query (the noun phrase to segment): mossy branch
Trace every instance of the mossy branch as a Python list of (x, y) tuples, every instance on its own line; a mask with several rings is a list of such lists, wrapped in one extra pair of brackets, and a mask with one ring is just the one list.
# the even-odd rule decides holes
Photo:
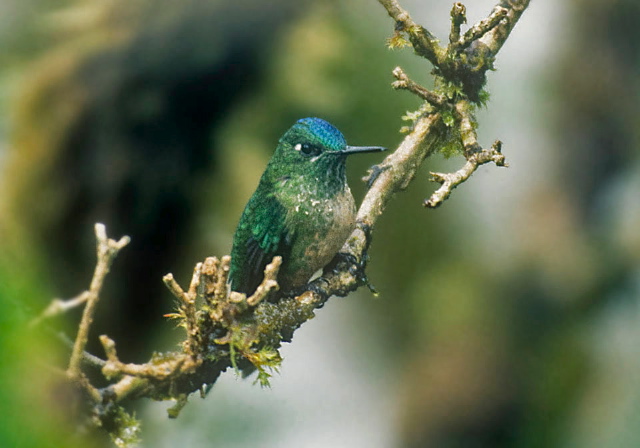
[[(475, 115), (476, 109), (486, 101), (487, 93), (483, 90), (487, 71), (492, 69), (495, 57), (529, 3), (529, 0), (502, 0), (486, 18), (473, 25), (463, 35), (461, 28), (466, 21), (466, 8), (462, 3), (456, 2), (451, 9), (451, 24), (448, 47), (443, 47), (436, 41), (418, 36), (433, 36), (426, 29), (417, 26), (407, 11), (401, 8), (396, 0), (379, 0), (396, 23), (405, 24), (401, 27), (396, 26), (394, 37), (402, 33), (406, 34), (415, 52), (429, 60), (434, 67), (432, 71), (437, 89), (433, 92), (411, 80), (401, 68), (394, 69), (393, 74), (396, 79), (392, 86), (397, 89), (409, 90), (427, 103), (417, 111), (407, 115), (413, 122), (409, 133), (401, 147), (409, 145), (413, 154), (412, 160), (419, 163), (424, 159), (422, 147), (430, 141), (429, 154), (439, 149), (447, 156), (459, 152), (468, 160), (460, 170), (450, 174), (432, 173), (431, 180), (441, 183), (441, 187), (423, 202), (429, 208), (439, 207), (450, 195), (453, 189), (467, 180), (480, 165), (493, 161), (498, 166), (507, 166), (504, 156), (501, 152), (501, 143), (497, 142), (490, 149), (483, 149), (477, 140), (477, 121)], [(429, 124), (429, 137), (416, 138), (416, 129), (420, 129)], [(378, 170), (385, 169), (395, 162), (392, 155), (379, 166)], [(436, 129), (441, 138), (435, 138), (430, 134)], [(393, 171), (383, 175), (390, 178), (394, 176)], [(409, 172), (407, 177), (412, 178), (415, 173)]]
[(277, 276), (282, 260), (276, 256), (265, 269), (263, 281), (251, 297), (230, 290), (228, 284), (230, 257), (210, 257), (195, 266), (188, 289), (184, 290), (170, 273), (164, 277), (164, 282), (177, 301), (177, 311), (166, 316), (176, 319), (186, 334), (180, 351), (154, 355), (146, 364), (123, 363), (117, 356), (116, 342), (105, 335), (100, 336), (107, 360), (91, 358), (111, 384), (98, 390), (82, 372), (81, 360), (90, 357), (84, 350), (104, 279), (115, 256), (129, 241), (128, 236), (116, 241), (108, 239), (103, 225), (96, 224), (98, 261), (89, 290), (68, 301), (55, 300), (35, 323), (77, 306), (85, 306), (77, 337), (74, 343), (67, 374), (87, 395), (99, 425), (112, 428), (112, 436), (138, 431), (138, 426), (120, 404), (123, 400), (144, 397), (163, 400), (171, 399), (177, 402), (169, 411), (170, 417), (176, 417), (192, 392), (206, 393), (222, 372), (231, 367), (245, 375), (258, 370), (258, 381), (265, 386), (272, 371), (277, 370), (281, 360), (278, 350), (283, 342), (290, 342), (294, 332), (334, 295), (343, 296), (368, 283), (365, 272), (372, 232), (391, 198), (410, 184), (426, 158), (438, 152), (457, 152), (466, 159), (464, 166), (454, 173), (432, 173), (432, 180), (442, 185), (424, 204), (428, 207), (437, 207), (482, 164), (493, 162), (499, 166), (507, 166), (498, 140), (490, 149), (483, 149), (477, 140), (475, 111), (487, 97), (483, 89), (487, 71), (491, 69), (496, 55), (530, 1), (526, 0), (501, 0), (488, 17), (462, 33), (462, 25), (466, 23), (466, 9), (461, 3), (455, 3), (451, 11), (451, 26), (448, 45), (444, 48), (425, 27), (418, 25), (396, 0), (379, 0), (394, 21), (394, 34), (388, 44), (393, 47), (410, 43), (416, 53), (432, 63), (435, 89), (430, 90), (415, 82), (399, 67), (393, 71), (395, 89), (407, 90), (425, 101), (418, 111), (409, 114), (410, 125), (407, 134), (396, 150), (371, 170), (366, 178), (369, 188), (357, 214), (356, 227), (340, 251), (319, 277), (293, 296), (273, 301), (266, 300), (278, 289)]

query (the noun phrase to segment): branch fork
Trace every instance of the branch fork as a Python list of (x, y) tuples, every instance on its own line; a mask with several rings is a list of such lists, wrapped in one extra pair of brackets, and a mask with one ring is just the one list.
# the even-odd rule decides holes
[[(460, 2), (454, 3), (450, 13), (451, 22), (448, 47), (442, 47), (431, 33), (423, 27), (416, 24), (408, 12), (401, 7), (396, 0), (379, 0), (396, 24), (395, 33), (406, 33), (415, 53), (426, 58), (433, 64), (437, 90), (432, 91), (415, 82), (398, 66), (393, 71), (395, 81), (391, 84), (394, 89), (407, 90), (425, 101), (430, 106), (420, 108), (419, 112), (407, 114), (409, 119), (415, 122), (408, 130), (414, 130), (417, 122), (431, 119), (430, 127), (441, 128), (442, 121), (451, 131), (441, 131), (448, 139), (458, 140), (467, 163), (455, 173), (431, 173), (431, 180), (440, 183), (441, 187), (423, 202), (426, 207), (435, 208), (442, 204), (450, 195), (453, 189), (468, 179), (478, 166), (492, 161), (498, 166), (507, 166), (501, 150), (501, 142), (496, 142), (490, 149), (483, 149), (477, 140), (475, 111), (485, 95), (483, 91), (487, 71), (491, 69), (496, 55), (524, 10), (529, 5), (529, 0), (502, 0), (485, 19), (481, 20), (462, 34), (462, 25), (466, 23), (466, 7)], [(378, 173), (388, 165), (385, 160), (374, 172)], [(446, 147), (455, 147), (456, 143), (445, 142)], [(437, 146), (429, 148), (428, 155), (437, 150)], [(434, 146), (443, 143), (434, 141)], [(415, 174), (409, 173), (409, 180)], [(412, 151), (419, 151), (416, 146)], [(404, 141), (410, 140), (408, 135)]]

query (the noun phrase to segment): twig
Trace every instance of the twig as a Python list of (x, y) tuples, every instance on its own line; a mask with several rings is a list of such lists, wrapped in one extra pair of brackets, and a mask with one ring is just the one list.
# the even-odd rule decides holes
[[(97, 262), (96, 266), (89, 290), (87, 292), (88, 295), (77, 335), (67, 371), (68, 376), (72, 379), (80, 379), (82, 375), (80, 364), (84, 350), (88, 340), (88, 335), (99, 296), (104, 280), (114, 259), (120, 250), (128, 244), (130, 240), (129, 236), (124, 236), (118, 241), (107, 238), (105, 225), (101, 224), (95, 224), (95, 231), (97, 242)], [(95, 396), (95, 391), (91, 393)]]
[(500, 0), (500, 3), (494, 9), (493, 14), (497, 9), (504, 8), (508, 11), (504, 20), (499, 21), (498, 25), (494, 27), (481, 38), (482, 43), (486, 45), (493, 56), (497, 54), (506, 41), (525, 9), (529, 6), (530, 0)]
[(457, 45), (460, 38), (461, 25), (467, 21), (466, 16), (466, 7), (462, 3), (456, 2), (453, 6), (450, 14), (451, 18), (451, 27), (450, 31), (449, 38), (450, 45), (447, 52), (451, 52), (451, 45)]
[(151, 378), (161, 381), (180, 372), (183, 373), (191, 373), (200, 365), (202, 361), (185, 354), (181, 356), (177, 355), (168, 357), (163, 361), (158, 361), (142, 364), (123, 363), (118, 359), (115, 346), (115, 342), (106, 335), (101, 335), (100, 340), (107, 356), (107, 362), (102, 370), (104, 375), (108, 378), (124, 374), (130, 376)]
[(459, 41), (456, 49), (460, 50), (464, 49), (496, 27), (508, 14), (509, 10), (501, 7), (496, 7), (488, 17), (478, 22), (469, 29)]
[(29, 327), (33, 328), (37, 326), (46, 319), (48, 319), (64, 313), (85, 303), (89, 297), (89, 291), (85, 291), (73, 298), (66, 300), (58, 299), (54, 299), (43, 312), (29, 323)]
[(175, 297), (182, 301), (188, 300), (186, 298), (186, 294), (182, 289), (175, 279), (172, 273), (168, 273), (163, 277), (163, 281), (165, 285)]
[(396, 0), (379, 0), (379, 2), (387, 11), (389, 15), (396, 23), (396, 29), (407, 33), (412, 44), (415, 52), (428, 59), (435, 65), (445, 56), (445, 50), (439, 45), (438, 40), (435, 36), (423, 27), (415, 23), (407, 11), (402, 8)]
[(408, 90), (433, 105), (441, 106), (445, 103), (446, 99), (444, 96), (431, 91), (411, 80), (400, 67), (396, 67), (391, 74), (398, 80), (392, 83), (392, 88), (397, 89)]
[(255, 306), (267, 297), (268, 297), (271, 292), (277, 290), (279, 287), (277, 281), (277, 277), (282, 261), (282, 257), (276, 255), (271, 263), (266, 266), (264, 270), (264, 279), (253, 294), (246, 299), (248, 306)]
[(508, 166), (505, 162), (505, 158), (501, 151), (501, 141), (496, 141), (491, 148), (475, 153), (468, 158), (464, 166), (459, 170), (453, 173), (446, 174), (431, 172), (431, 180), (442, 184), (442, 186), (432, 194), (430, 198), (423, 203), (427, 208), (435, 208), (442, 204), (442, 202), (448, 198), (453, 189), (468, 179), (479, 166), (489, 162), (493, 162), (498, 166)]
[(142, 391), (146, 390), (150, 392), (150, 379), (142, 377), (125, 375), (117, 382), (100, 391), (103, 397), (108, 397), (113, 402), (117, 403), (129, 398), (133, 395)]
[(435, 208), (441, 205), (450, 195), (453, 189), (467, 180), (480, 165), (490, 162), (494, 162), (498, 166), (508, 166), (505, 162), (505, 158), (501, 151), (502, 143), (497, 140), (490, 149), (482, 149), (477, 140), (477, 135), (475, 129), (475, 120), (471, 112), (471, 105), (465, 100), (459, 100), (455, 106), (455, 111), (458, 122), (458, 126), (461, 140), (463, 144), (467, 161), (463, 167), (454, 173), (437, 173), (431, 172), (431, 181), (440, 183), (441, 187), (432, 194), (429, 199), (425, 200), (423, 205), (428, 208)]
[(214, 297), (215, 301), (220, 302), (229, 292), (229, 287), (227, 283), (229, 274), (231, 261), (231, 257), (227, 255), (228, 256), (223, 256), (220, 262), (220, 267), (218, 271), (218, 276), (216, 281), (213, 286), (214, 286)]
[[(102, 359), (85, 351), (84, 351), (82, 355), (82, 362), (87, 365), (95, 368), (102, 369), (107, 362)], [(73, 350), (74, 345), (74, 341), (70, 339), (67, 335), (62, 332), (53, 331), (56, 337), (64, 344)]]
[(176, 281), (171, 273), (167, 274), (163, 277), (163, 281), (168, 288), (178, 300), (180, 314), (168, 314), (167, 317), (174, 317), (182, 319), (182, 325), (186, 328), (187, 339), (183, 344), (186, 353), (193, 355), (198, 352), (201, 347), (201, 337), (198, 325), (196, 304), (198, 289), (201, 283), (202, 271), (203, 263), (198, 263), (194, 269), (188, 292), (185, 292)]

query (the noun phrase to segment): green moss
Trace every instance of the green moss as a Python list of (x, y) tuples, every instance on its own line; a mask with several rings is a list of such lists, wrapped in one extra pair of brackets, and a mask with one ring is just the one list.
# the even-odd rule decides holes
[(247, 361), (258, 370), (257, 383), (264, 387), (268, 386), (273, 372), (277, 372), (282, 360), (278, 349), (283, 341), (289, 341), (293, 333), (300, 323), (312, 318), (314, 314), (312, 306), (301, 306), (295, 299), (283, 298), (276, 304), (268, 302), (262, 303), (250, 315), (236, 321), (228, 327), (228, 334), (223, 338), (217, 340), (220, 345), (228, 345), (230, 362), (238, 374), (243, 371)]
[(392, 37), (388, 38), (386, 42), (389, 49), (396, 49), (403, 48), (411, 46), (411, 43), (399, 33), (395, 33)]
[(456, 126), (456, 121), (452, 110), (450, 109), (446, 109), (442, 111), (441, 112), (441, 116), (444, 123), (447, 127), (452, 129)]
[(425, 102), (420, 106), (420, 108), (414, 111), (407, 111), (404, 116), (401, 117), (402, 120), (411, 123), (407, 126), (401, 128), (400, 132), (404, 133), (408, 133), (412, 131), (416, 121), (420, 118), (434, 112), (434, 109), (429, 103)]
[(174, 419), (178, 417), (181, 411), (186, 405), (188, 402), (188, 397), (186, 394), (182, 394), (177, 397), (175, 405), (167, 409), (167, 413), (170, 418)]
[(478, 104), (483, 107), (485, 107), (490, 99), (490, 94), (486, 89), (482, 89), (479, 94)]
[(436, 92), (445, 96), (449, 99), (455, 99), (462, 95), (463, 95), (463, 87), (460, 83), (447, 80), (445, 80), (442, 76), (438, 76), (436, 72), (435, 81), (435, 88)]
[(129, 414), (121, 406), (115, 406), (110, 420), (113, 424), (113, 427), (107, 428), (113, 442), (118, 448), (131, 448), (137, 446), (140, 440), (141, 423), (137, 420), (133, 414)]
[(441, 147), (439, 151), (445, 158), (449, 158), (454, 156), (463, 154), (464, 148), (458, 134), (458, 138), (448, 138), (445, 142)]
[(282, 359), (278, 351), (271, 348), (266, 347), (253, 354), (247, 359), (258, 369), (258, 375), (256, 380), (253, 384), (258, 383), (263, 387), (270, 387), (269, 380), (272, 376), (272, 372), (278, 372), (282, 361)]

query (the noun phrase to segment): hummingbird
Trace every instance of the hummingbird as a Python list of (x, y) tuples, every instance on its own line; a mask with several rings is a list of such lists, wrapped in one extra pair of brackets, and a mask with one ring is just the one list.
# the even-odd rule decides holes
[(304, 118), (299, 120), (283, 134), (260, 180), (257, 188), (245, 207), (234, 235), (229, 276), (231, 289), (248, 295), (252, 294), (263, 279), (263, 271), (276, 255), (282, 256), (282, 264), (277, 279), (282, 292), (291, 292), (306, 284), (315, 272), (326, 265), (338, 252), (354, 228), (356, 212), (355, 202), (346, 180), (346, 159), (349, 155), (383, 151), (387, 148), (375, 146), (349, 146), (341, 132), (331, 124), (321, 118)]

